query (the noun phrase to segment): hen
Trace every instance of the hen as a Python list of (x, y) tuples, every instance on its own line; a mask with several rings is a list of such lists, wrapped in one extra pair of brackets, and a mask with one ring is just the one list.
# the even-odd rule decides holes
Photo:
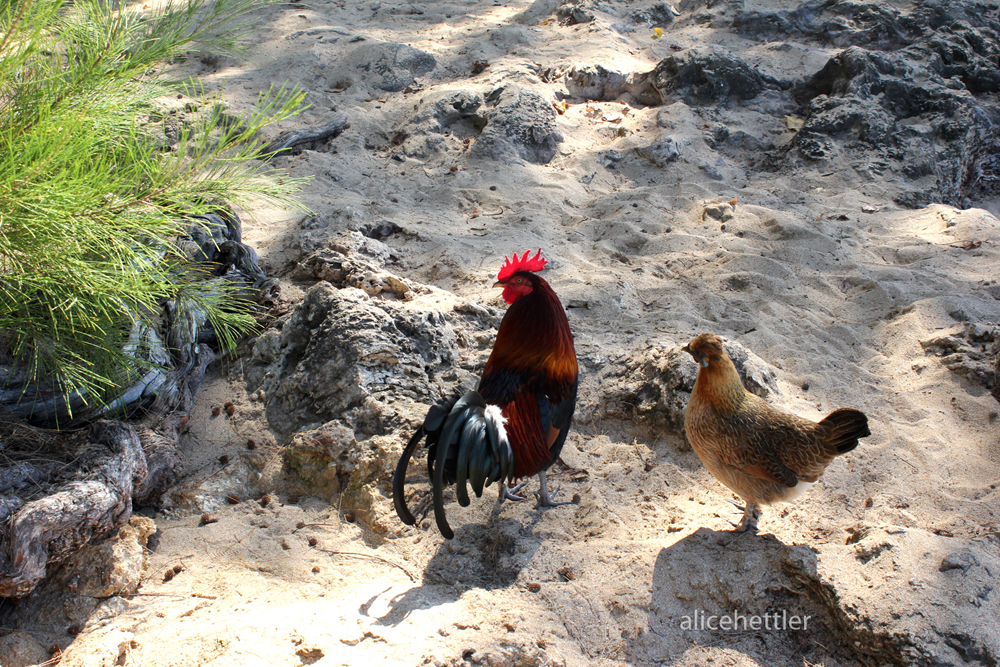
[(499, 481), (500, 499), (524, 500), (516, 495), (525, 482), (510, 490), (506, 484), (538, 473), (540, 486), (538, 506), (556, 506), (568, 503), (554, 501), (547, 488), (546, 471), (557, 459), (567, 437), (576, 402), (578, 382), (578, 367), (571, 330), (563, 306), (547, 282), (536, 274), (547, 262), (539, 250), (532, 258), (527, 250), (521, 257), (506, 258), (494, 287), (503, 287), (503, 299), (510, 305), (500, 324), (494, 347), (486, 364), (477, 390), (443, 399), (429, 409), (424, 422), (405, 447), (393, 477), (393, 502), (399, 518), (408, 525), (416, 523), (404, 498), (404, 483), (409, 460), (422, 439), (426, 438), (435, 520), (440, 531), (448, 540), (454, 536), (444, 512), (443, 492), (446, 485), (454, 484), (459, 505), (469, 505), (468, 483), (479, 498), (484, 487)]
[(779, 410), (745, 389), (734, 365), (724, 350), (720, 337), (704, 332), (684, 347), (701, 366), (685, 414), (685, 429), (690, 444), (708, 470), (720, 481), (747, 502), (745, 512), (736, 530), (756, 529), (757, 514), (755, 506), (794, 500), (816, 481), (833, 458), (857, 447), (858, 439), (870, 435), (865, 414), (855, 409), (837, 409), (818, 423)]

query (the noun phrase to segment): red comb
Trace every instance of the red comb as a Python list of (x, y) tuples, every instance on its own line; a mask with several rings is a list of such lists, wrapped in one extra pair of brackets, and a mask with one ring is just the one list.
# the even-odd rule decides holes
[(531, 272), (543, 270), (548, 260), (541, 256), (541, 251), (540, 247), (534, 257), (529, 257), (530, 250), (525, 251), (519, 259), (515, 252), (513, 262), (505, 255), (505, 263), (501, 268), (497, 277), (500, 282), (506, 279), (516, 272), (521, 271), (531, 271)]

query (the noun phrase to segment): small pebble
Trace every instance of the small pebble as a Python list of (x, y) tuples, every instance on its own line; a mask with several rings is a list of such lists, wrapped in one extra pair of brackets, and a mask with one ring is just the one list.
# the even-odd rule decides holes
[(163, 574), (163, 582), (168, 582), (172, 580), (174, 576), (174, 572), (173, 569), (167, 569)]
[(178, 564), (173, 566), (172, 571), (176, 574), (178, 574), (184, 570), (184, 566), (182, 564)]
[(270, 504), (271, 500), (271, 496), (266, 493), (260, 498), (259, 502), (261, 507), (266, 507)]
[(313, 537), (309, 537), (308, 542), (309, 546), (315, 547), (318, 543), (318, 542), (317, 538)]
[(201, 514), (199, 526), (202, 526), (218, 522), (218, 519), (213, 517), (207, 513)]
[(230, 459), (228, 455), (221, 455), (218, 460), (221, 465), (226, 465), (229, 463)]
[(302, 521), (298, 521), (296, 525), (296, 529), (301, 529), (305, 527), (306, 525), (306, 523)]
[(296, 655), (308, 660), (313, 661), (317, 660), (325, 655), (322, 649), (317, 647), (313, 647), (309, 648), (301, 648), (296, 651)]
[(250, 438), (249, 438), (246, 443), (246, 448), (249, 450), (255, 450), (257, 445), (254, 439)]
[(213, 406), (211, 412), (212, 416), (219, 416), (221, 413), (221, 407), (216, 405), (217, 406)]
[(66, 631), (68, 635), (74, 636), (79, 634), (83, 630), (79, 624), (73, 624), (68, 627)]
[(527, 589), (531, 592), (536, 593), (534, 592), (539, 592), (541, 588), (541, 584), (534, 582), (528, 584)]
[(281, 544), (281, 545), (284, 550), (288, 550), (291, 548), (289, 543), (287, 539), (283, 538)]
[(226, 500), (228, 503), (233, 505), (238, 504), (242, 501), (239, 496), (235, 494), (230, 494), (226, 496)]
[(236, 411), (235, 405), (231, 402), (227, 402), (224, 404), (224, 408), (228, 416), (233, 416)]
[(287, 499), (287, 503), (292, 504), (297, 504), (299, 499), (298, 496), (294, 495), (290, 495)]
[(353, 512), (349, 511), (344, 514), (344, 518), (347, 522), (352, 523), (355, 521), (355, 516)]
[(312, 571), (314, 573), (319, 573), (321, 570), (319, 566), (313, 566)]

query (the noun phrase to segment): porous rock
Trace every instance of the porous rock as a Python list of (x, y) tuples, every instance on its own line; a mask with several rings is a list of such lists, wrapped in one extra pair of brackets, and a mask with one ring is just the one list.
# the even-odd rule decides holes
[(837, 46), (856, 45), (869, 45), (874, 48), (886, 49), (895, 48), (908, 44), (922, 33), (919, 23), (912, 18), (903, 15), (892, 6), (864, 3), (842, 2), (832, 2), (828, 0), (811, 0), (794, 9), (774, 12), (751, 11), (738, 13), (733, 21), (733, 28), (742, 36), (755, 39), (772, 39), (790, 37), (807, 37), (831, 43)]
[(486, 120), (486, 126), (472, 148), (472, 156), (510, 163), (527, 162), (537, 164), (548, 164), (555, 155), (557, 146), (564, 140), (556, 126), (556, 112), (553, 106), (542, 94), (522, 86), (511, 84), (496, 89), (486, 96), (483, 114)]
[(134, 593), (141, 583), (142, 575), (148, 566), (147, 538), (157, 531), (155, 523), (147, 517), (133, 515), (128, 524), (122, 527), (116, 535), (99, 543), (86, 545), (63, 562), (59, 570), (53, 577), (52, 585), (74, 594), (95, 598)]
[(713, 49), (691, 49), (673, 54), (660, 61), (652, 71), (623, 74), (600, 65), (578, 66), (569, 69), (564, 80), (570, 93), (588, 100), (613, 101), (626, 94), (639, 104), (650, 105), (668, 104), (680, 99), (691, 105), (726, 104), (755, 98), (768, 88), (780, 88), (778, 82), (763, 76), (755, 69), (742, 60), (723, 50)]
[(587, 100), (602, 101), (614, 101), (626, 93), (639, 103), (653, 105), (661, 104), (662, 100), (658, 94), (651, 86), (649, 72), (623, 74), (599, 64), (575, 66), (566, 71), (565, 83), (570, 94)]
[(416, 77), (425, 75), (436, 67), (436, 60), (432, 55), (402, 43), (369, 42), (363, 43), (345, 56), (338, 66), (339, 73), (357, 83), (364, 84), (375, 90), (387, 92), (400, 92), (414, 83)]
[(678, 159), (680, 155), (683, 143), (675, 140), (672, 136), (668, 136), (648, 146), (635, 148), (637, 154), (647, 159), (658, 167), (664, 168), (670, 163)]
[[(902, 193), (896, 201), (907, 206), (923, 206), (935, 199), (963, 207), (975, 198), (995, 192), (1000, 184), (1000, 107), (992, 97), (981, 93), (993, 90), (993, 76), (982, 73), (986, 68), (994, 72), (1000, 49), (993, 47), (976, 48), (975, 44), (1000, 38), (1000, 31), (984, 28), (967, 35), (974, 46), (943, 35), (941, 41), (933, 40), (931, 48), (913, 46), (901, 51), (885, 53), (852, 46), (833, 58), (796, 93), (807, 104), (808, 116), (793, 142), (803, 156), (815, 160), (829, 159), (844, 151), (851, 160), (883, 161), (915, 181), (913, 191)], [(959, 67), (953, 64), (966, 58), (975, 64)]]
[(378, 534), (386, 534), (401, 528), (391, 509), (389, 484), (399, 453), (400, 434), (370, 437), (360, 442), (356, 440), (354, 431), (340, 421), (334, 420), (316, 429), (296, 433), (281, 454), (297, 488), (308, 493), (331, 499), (340, 496), (340, 506), (351, 508), (357, 518)]
[(402, 300), (411, 300), (417, 292), (426, 291), (423, 287), (385, 270), (384, 264), (392, 255), (391, 250), (384, 244), (355, 231), (341, 234), (326, 246), (314, 252), (298, 262), (292, 277), (301, 280), (325, 280), (339, 288), (352, 287), (359, 289), (371, 296), (391, 294)]
[(650, 82), (665, 103), (677, 94), (689, 104), (723, 104), (733, 101), (751, 100), (766, 88), (765, 80), (757, 70), (738, 58), (725, 51), (714, 49), (692, 49), (671, 55), (659, 62), (650, 75)]
[(267, 418), (274, 431), (287, 436), (298, 430), (315, 428), (337, 418), (360, 434), (378, 434), (414, 420), (416, 407), (429, 405), (446, 391), (440, 376), (456, 366), (456, 334), (443, 313), (410, 311), (392, 302), (373, 299), (361, 290), (350, 288), (339, 290), (326, 281), (311, 288), (280, 330), (267, 330), (256, 342), (247, 373), (249, 391), (264, 390)]
[(479, 136), (487, 122), (482, 110), (484, 102), (481, 93), (471, 90), (449, 90), (434, 92), (424, 96), (417, 102), (415, 111), (395, 136), (407, 156), (423, 158), (435, 153), (463, 150), (465, 141)]
[(995, 396), (998, 391), (998, 383), (996, 361), (1000, 352), (1000, 332), (996, 326), (972, 322), (964, 322), (932, 337), (919, 341), (926, 355), (937, 357), (944, 366), (953, 372), (964, 377), (971, 383), (993, 391)]
[(16, 630), (0, 637), (0, 656), (4, 656), (2, 664), (6, 667), (31, 667), (41, 664), (45, 664), (51, 657), (48, 651), (36, 642), (31, 633), (21, 630)]

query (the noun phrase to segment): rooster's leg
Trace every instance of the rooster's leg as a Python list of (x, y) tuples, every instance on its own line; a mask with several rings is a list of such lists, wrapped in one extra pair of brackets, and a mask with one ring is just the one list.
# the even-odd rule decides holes
[(498, 503), (502, 503), (504, 500), (517, 501), (521, 501), (526, 499), (522, 496), (515, 495), (525, 486), (526, 482), (522, 482), (513, 487), (508, 487), (506, 481), (501, 481), (499, 485), (500, 489)]
[(757, 528), (757, 522), (760, 514), (755, 504), (750, 502), (746, 502), (744, 516), (736, 526), (736, 531), (742, 532), (749, 531), (754, 532)]
[(535, 508), (546, 507), (554, 507), (563, 505), (572, 504), (572, 501), (556, 501), (552, 499), (559, 491), (558, 486), (555, 491), (550, 495), (547, 488), (546, 472), (543, 471), (539, 473), (540, 487), (540, 492), (536, 494), (538, 498), (538, 502)]

